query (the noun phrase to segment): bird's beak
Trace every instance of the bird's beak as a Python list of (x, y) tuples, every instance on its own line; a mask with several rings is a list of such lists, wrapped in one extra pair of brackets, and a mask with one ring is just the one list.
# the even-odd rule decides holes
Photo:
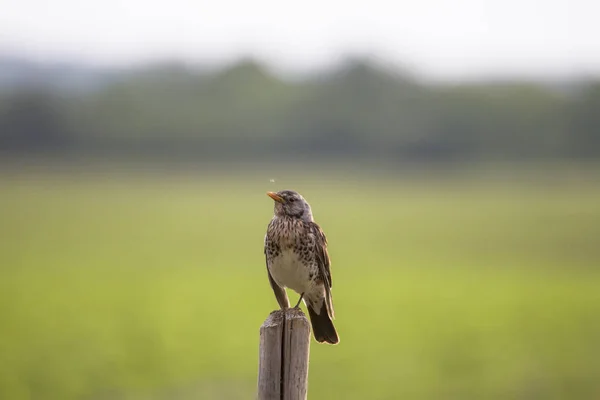
[(283, 198), (276, 193), (274, 192), (267, 192), (267, 195), (273, 199), (275, 201), (280, 202), (278, 203), (282, 203), (284, 202)]

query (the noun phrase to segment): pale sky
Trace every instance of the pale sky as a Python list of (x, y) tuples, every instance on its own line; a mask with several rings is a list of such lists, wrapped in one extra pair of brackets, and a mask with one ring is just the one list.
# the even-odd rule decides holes
[(224, 62), (243, 56), (255, 56), (275, 66), (291, 69), (315, 68), (338, 61), (344, 53), (360, 53), (391, 62), (405, 64), (426, 75), (442, 78), (466, 78), (485, 75), (556, 76), (562, 77), (577, 74), (600, 74), (600, 0), (433, 0), (389, 1), (373, 0), (357, 2), (338, 0), (321, 1), (243, 0), (107, 0), (97, 1), (75, 0), (0, 0), (0, 52), (17, 52), (39, 58), (68, 58), (108, 64), (118, 64), (168, 58), (205, 62)]

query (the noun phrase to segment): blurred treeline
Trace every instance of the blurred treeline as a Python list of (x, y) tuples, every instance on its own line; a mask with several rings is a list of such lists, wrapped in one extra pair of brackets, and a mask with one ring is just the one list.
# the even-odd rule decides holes
[(406, 73), (391, 71), (362, 59), (353, 59), (333, 69), (299, 79), (283, 79), (253, 60), (243, 60), (223, 68), (210, 70), (173, 63), (118, 70), (108, 70), (46, 69), (29, 65), (29, 76), (23, 79), (24, 67), (13, 64), (12, 76), (7, 68), (0, 80), (0, 150), (5, 153), (24, 154), (34, 152), (113, 156), (173, 156), (193, 159), (230, 158), (261, 159), (268, 155), (314, 157), (362, 157), (386, 160), (472, 160), (588, 159), (600, 156), (600, 81), (591, 80), (559, 85), (520, 81), (455, 83), (425, 82)]

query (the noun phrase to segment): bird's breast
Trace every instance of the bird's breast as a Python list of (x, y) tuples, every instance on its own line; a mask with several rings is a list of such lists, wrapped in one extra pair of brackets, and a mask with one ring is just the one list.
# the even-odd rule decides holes
[(313, 281), (314, 273), (312, 270), (312, 263), (302, 259), (301, 254), (295, 252), (293, 248), (282, 247), (279, 255), (273, 258), (268, 266), (272, 277), (279, 285), (290, 288), (298, 293), (306, 292), (310, 287)]

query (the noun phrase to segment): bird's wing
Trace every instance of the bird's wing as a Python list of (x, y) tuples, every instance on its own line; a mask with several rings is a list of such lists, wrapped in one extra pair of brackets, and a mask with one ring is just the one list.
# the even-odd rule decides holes
[(272, 288), (279, 305), (283, 309), (290, 307), (289, 300), (285, 289), (278, 285), (274, 280), (271, 275), (269, 268), (269, 258), (267, 254), (267, 247), (269, 244), (269, 240), (266, 234), (265, 236), (264, 245), (264, 251), (267, 270), (269, 282)]
[(315, 247), (317, 263), (318, 265), (320, 274), (324, 281), (325, 293), (327, 309), (330, 318), (334, 320), (334, 312), (332, 298), (331, 294), (332, 282), (330, 267), (330, 260), (327, 249), (327, 240), (325, 235), (319, 225), (313, 222), (310, 222), (310, 229), (315, 238)]
[(310, 227), (311, 231), (315, 237), (316, 244), (315, 248), (320, 272), (322, 276), (326, 278), (327, 285), (330, 289), (332, 286), (332, 280), (330, 268), (330, 260), (327, 249), (327, 240), (326, 236), (323, 231), (318, 224), (314, 222), (310, 222)]

